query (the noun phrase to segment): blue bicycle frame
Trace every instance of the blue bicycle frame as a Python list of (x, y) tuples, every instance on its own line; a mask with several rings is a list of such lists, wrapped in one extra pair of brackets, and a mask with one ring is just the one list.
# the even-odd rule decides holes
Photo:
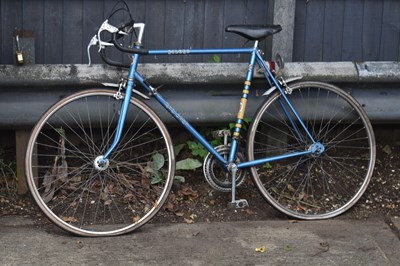
[(289, 109), (289, 111), (282, 101), (281, 105), (295, 131), (299, 132), (288, 112), (292, 112), (313, 143), (310, 148), (302, 152), (296, 152), (245, 162), (238, 163), (236, 168), (241, 169), (277, 160), (304, 155), (313, 153), (317, 149), (315, 140), (312, 137), (306, 126), (293, 107), (286, 96), (279, 83), (269, 69), (258, 50), (258, 41), (256, 41), (253, 48), (229, 49), (193, 49), (171, 50), (149, 50), (148, 55), (183, 55), (206, 54), (250, 54), (250, 59), (241, 99), (235, 127), (231, 144), (231, 149), (227, 160), (217, 152), (199, 132), (182, 117), (147, 81), (136, 71), (140, 54), (134, 54), (132, 63), (129, 71), (125, 97), (121, 108), (119, 120), (115, 137), (113, 143), (103, 157), (106, 160), (118, 144), (122, 133), (124, 122), (131, 97), (134, 84), (136, 81), (151, 94), (178, 122), (192, 134), (194, 138), (200, 142), (210, 153), (214, 155), (222, 166), (226, 169), (228, 165), (234, 161), (238, 146), (238, 140), (243, 120), (252, 79), (255, 65), (256, 62), (264, 71), (264, 76), (271, 86), (275, 86), (279, 91)]

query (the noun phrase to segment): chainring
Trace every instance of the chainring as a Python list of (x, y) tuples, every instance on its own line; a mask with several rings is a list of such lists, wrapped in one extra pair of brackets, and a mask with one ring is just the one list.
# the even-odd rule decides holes
[[(204, 161), (203, 166), (203, 172), (206, 180), (211, 187), (219, 191), (225, 192), (229, 192), (232, 190), (231, 173), (225, 172), (223, 168), (216, 159), (214, 155), (210, 153), (208, 153)], [(244, 181), (246, 173), (245, 169), (241, 169), (237, 171), (236, 183), (236, 187), (240, 186)], [(230, 150), (230, 146), (224, 145), (219, 146), (215, 147), (216, 151), (224, 157), (228, 157)], [(235, 162), (237, 164), (244, 161), (244, 156), (241, 152), (237, 152)]]

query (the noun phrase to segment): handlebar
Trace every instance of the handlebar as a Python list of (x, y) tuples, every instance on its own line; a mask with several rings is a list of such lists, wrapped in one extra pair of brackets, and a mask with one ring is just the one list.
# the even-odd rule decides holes
[(124, 47), (118, 43), (117, 38), (118, 40), (118, 32), (115, 32), (111, 35), (113, 36), (112, 40), (115, 47), (119, 50), (123, 52), (137, 54), (148, 54), (148, 50), (141, 47), (140, 48), (140, 44), (138, 41), (135, 45), (135, 47), (131, 48)]
[(125, 64), (124, 63), (117, 61), (113, 60), (107, 57), (106, 54), (105, 49), (102, 49), (100, 52), (100, 56), (103, 61), (107, 64), (113, 66), (125, 68), (130, 68), (131, 63)]
[[(130, 67), (130, 64), (125, 64), (121, 62), (115, 61), (107, 57), (105, 51), (107, 47), (112, 46), (125, 53), (136, 54), (148, 54), (148, 50), (143, 48), (141, 45), (144, 29), (145, 24), (141, 23), (135, 23), (132, 19), (126, 22), (119, 27), (118, 28), (108, 23), (108, 18), (102, 24), (98, 32), (91, 40), (87, 48), (88, 57), (89, 61), (89, 65), (91, 65), (90, 51), (90, 47), (94, 45), (99, 45), (99, 52), (102, 59), (105, 63), (114, 66), (128, 68)], [(125, 47), (118, 42), (119, 39), (124, 36), (127, 36), (134, 33), (137, 38), (137, 40), (132, 48)], [(112, 34), (112, 38), (110, 40), (106, 41), (101, 40), (101, 36), (100, 35), (104, 30)], [(139, 34), (136, 34), (135, 28), (139, 28)]]

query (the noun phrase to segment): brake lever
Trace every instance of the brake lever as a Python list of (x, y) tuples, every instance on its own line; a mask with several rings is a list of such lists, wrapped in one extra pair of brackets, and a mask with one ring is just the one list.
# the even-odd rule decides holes
[(100, 37), (100, 33), (103, 31), (107, 31), (112, 34), (117, 32), (119, 34), (126, 35), (128, 36), (129, 34), (125, 32), (120, 30), (116, 27), (108, 23), (108, 19), (106, 19), (102, 24), (97, 34), (97, 36), (99, 44), (99, 52), (105, 46), (115, 46), (113, 45), (115, 44), (102, 41)]
[(94, 35), (90, 41), (87, 47), (88, 62), (88, 66), (91, 66), (91, 60), (90, 51), (90, 47), (98, 44), (98, 40), (97, 35)]
[(112, 34), (117, 32), (119, 34), (128, 36), (130, 32), (126, 32), (121, 30), (114, 26), (108, 23), (108, 19), (106, 19), (102, 24), (96, 35), (93, 36), (89, 43), (87, 47), (88, 61), (88, 66), (91, 66), (91, 62), (90, 49), (91, 46), (98, 45), (99, 47), (98, 53), (99, 52), (107, 46), (113, 46), (115, 45), (111, 42), (102, 41), (100, 35), (101, 31), (106, 31)]

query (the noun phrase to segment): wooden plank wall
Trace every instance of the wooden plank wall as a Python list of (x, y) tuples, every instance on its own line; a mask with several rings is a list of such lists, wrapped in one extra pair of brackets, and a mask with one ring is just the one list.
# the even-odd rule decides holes
[[(0, 64), (13, 64), (13, 36), (16, 29), (32, 33), (35, 38), (35, 51), (36, 63), (43, 64), (50, 64), (87, 63), (86, 48), (88, 43), (112, 8), (117, 1), (105, 0), (0, 0), (0, 46)], [(136, 21), (146, 23), (145, 38), (145, 46), (150, 49), (216, 48), (227, 47), (242, 47), (246, 43), (245, 39), (231, 33), (225, 33), (224, 28), (230, 24), (268, 24), (273, 18), (267, 18), (269, 1), (263, 0), (126, 0)], [(212, 55), (202, 56), (147, 57), (144, 62), (206, 62), (212, 59)], [(223, 56), (223, 61), (244, 61), (246, 58), (235, 55)], [(126, 56), (116, 52), (110, 54), (114, 59), (123, 60)], [(101, 63), (100, 59), (93, 48), (93, 63)], [(122, 15), (112, 22), (118, 24), (128, 17)], [(262, 49), (267, 49), (265, 40), (262, 44)]]
[(400, 61), (400, 0), (297, 0), (296, 4), (294, 44), (293, 57), (294, 61)]
[[(400, 0), (297, 0), (296, 5), (294, 42), (293, 47), (293, 61), (400, 61)], [(272, 22), (272, 17), (267, 16), (273, 0), (126, 0), (136, 21), (146, 21), (145, 46), (150, 49), (160, 49), (242, 47), (245, 43), (244, 39), (233, 34), (224, 32), (224, 28), (230, 24), (267, 24)], [(0, 64), (13, 64), (13, 37), (15, 30), (22, 30), (29, 35), (35, 35), (36, 63), (87, 63), (86, 48), (87, 44), (116, 1), (108, 0), (0, 0)], [(145, 62), (208, 62), (212, 56), (200, 56), (147, 57)], [(230, 55), (221, 57), (224, 62), (245, 61), (245, 56)], [(125, 55), (113, 51), (112, 57), (119, 60), (127, 60)], [(92, 53), (94, 63), (102, 62), (93, 49)], [(261, 47), (270, 55), (270, 49), (264, 40)], [(117, 24), (127, 15), (119, 17)]]

